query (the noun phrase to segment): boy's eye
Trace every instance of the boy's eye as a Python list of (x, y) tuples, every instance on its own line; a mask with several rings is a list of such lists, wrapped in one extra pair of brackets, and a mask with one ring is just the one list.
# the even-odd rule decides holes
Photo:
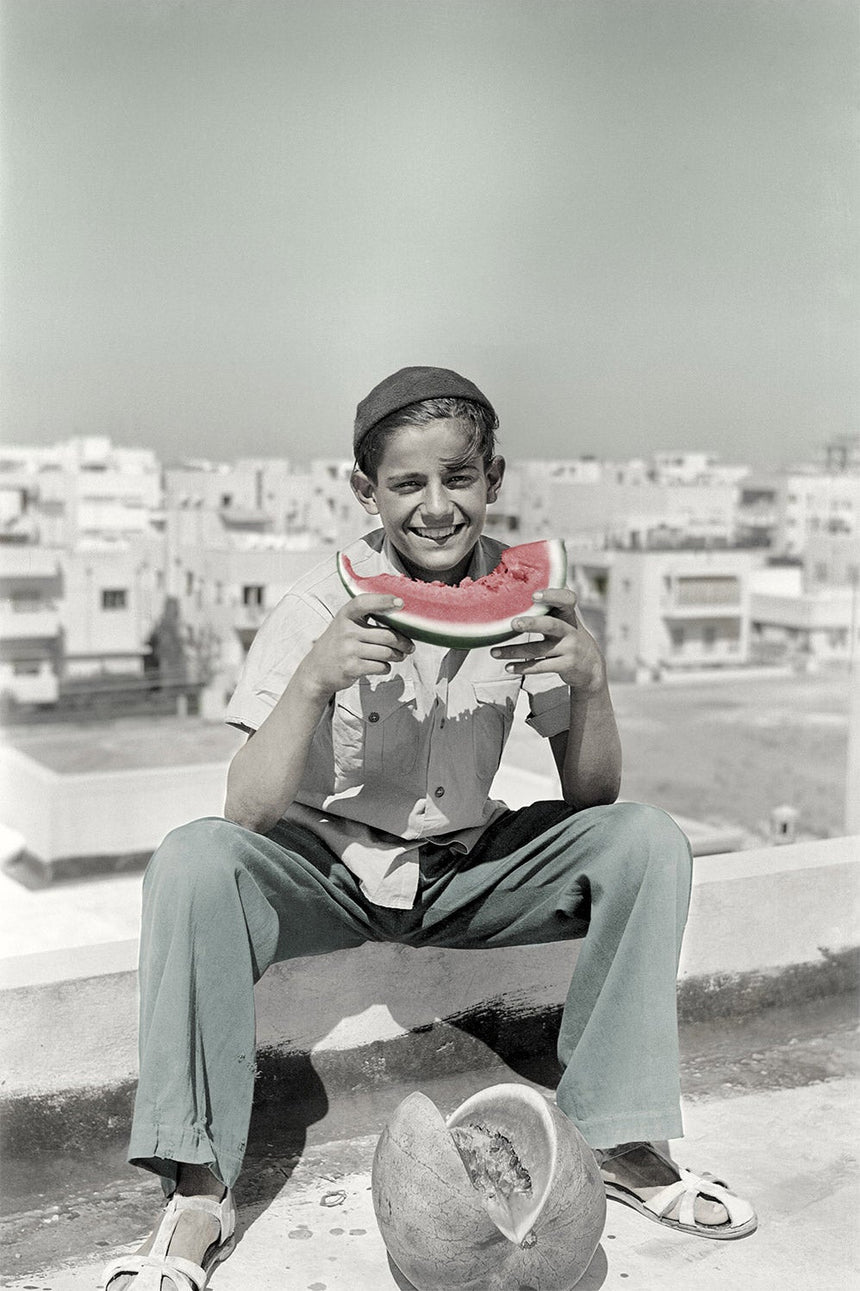
[(448, 478), (448, 484), (460, 487), (471, 485), (474, 481), (474, 476), (470, 474), (460, 474)]

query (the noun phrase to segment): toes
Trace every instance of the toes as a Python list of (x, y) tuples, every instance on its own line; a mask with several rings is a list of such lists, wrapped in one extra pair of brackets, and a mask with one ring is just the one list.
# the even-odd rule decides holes
[(705, 1196), (698, 1196), (695, 1203), (695, 1222), (712, 1226), (728, 1223), (730, 1218), (727, 1210), (722, 1204)]

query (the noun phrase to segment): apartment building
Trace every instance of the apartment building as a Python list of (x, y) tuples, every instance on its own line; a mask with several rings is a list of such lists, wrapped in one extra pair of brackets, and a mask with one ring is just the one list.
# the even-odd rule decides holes
[(749, 612), (750, 576), (757, 558), (750, 552), (731, 550), (612, 550), (599, 553), (569, 546), (573, 585), (579, 594), (584, 617), (603, 645), (611, 677), (616, 679), (647, 680), (693, 670), (742, 666), (749, 661)]
[(749, 472), (749, 466), (742, 464), (725, 464), (715, 455), (706, 451), (665, 451), (654, 453), (650, 459), (649, 479), (658, 484), (691, 485), (723, 485), (736, 486)]
[(818, 533), (808, 538), (803, 563), (766, 567), (755, 571), (751, 585), (750, 619), (752, 656), (764, 662), (786, 662), (810, 667), (825, 661), (845, 661), (860, 658), (860, 536), (841, 533)]
[(776, 541), (777, 549), (784, 555), (802, 555), (810, 539), (820, 534), (860, 536), (860, 472), (842, 473), (807, 473), (788, 473), (784, 478), (781, 499), (781, 512)]
[(63, 592), (63, 577), (57, 553), (45, 550), (32, 544), (0, 543), (0, 695), (19, 703), (51, 704), (57, 700), (62, 652), (62, 633), (59, 607)]
[(625, 548), (639, 548), (694, 546), (698, 547), (729, 546), (734, 528), (735, 490), (733, 485), (670, 484), (604, 482), (598, 485), (551, 480), (546, 488), (545, 534), (557, 534), (575, 543)]
[(62, 677), (67, 681), (106, 676), (142, 676), (148, 649), (147, 641), (163, 609), (164, 585), (159, 541), (149, 538), (120, 544), (90, 539), (59, 555), (63, 576), (63, 595), (59, 608), (63, 632)]
[(0, 489), (23, 491), (33, 539), (45, 547), (68, 548), (92, 538), (120, 540), (150, 531), (150, 517), (161, 505), (161, 465), (152, 450), (116, 447), (107, 436), (75, 437), (46, 448), (4, 446), (0, 459)]
[(216, 549), (184, 546), (179, 552), (178, 609), (183, 633), (190, 679), (212, 689), (206, 714), (213, 717), (224, 707), (234, 688), (247, 653), (260, 626), (293, 582), (331, 553), (331, 547), (314, 547), (282, 535), (260, 535), (250, 533), (230, 535), (228, 545)]
[(737, 540), (747, 545), (769, 546), (779, 556), (802, 557), (811, 541), (819, 536), (860, 537), (860, 470), (829, 472), (810, 467), (804, 470), (775, 473), (755, 473), (741, 483), (738, 503)]

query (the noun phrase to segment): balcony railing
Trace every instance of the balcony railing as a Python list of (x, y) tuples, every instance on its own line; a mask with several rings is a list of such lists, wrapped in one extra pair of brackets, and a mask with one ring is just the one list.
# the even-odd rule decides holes
[(0, 638), (5, 639), (55, 638), (59, 633), (60, 627), (59, 612), (54, 602), (14, 598), (0, 602)]

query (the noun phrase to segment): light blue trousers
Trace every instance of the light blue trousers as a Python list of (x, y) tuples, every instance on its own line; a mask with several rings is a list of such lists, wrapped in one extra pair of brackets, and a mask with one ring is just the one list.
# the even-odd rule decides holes
[(559, 801), (537, 803), (499, 818), (467, 856), (435, 847), (423, 848), (421, 884), (414, 908), (406, 911), (376, 907), (363, 896), (352, 873), (307, 829), (282, 822), (265, 837), (218, 818), (198, 820), (172, 831), (155, 854), (145, 875), (140, 964), (140, 1073), (128, 1159), (159, 1174), (170, 1191), (180, 1162), (207, 1164), (229, 1186), (239, 1174), (247, 1140), (253, 1093), (255, 1049), (254, 984), (273, 962), (379, 941), (466, 949), (557, 942), (559, 955), (570, 954), (563, 943), (584, 937), (562, 1015), (557, 1051), (564, 1069), (556, 1102), (595, 1148), (638, 1139), (667, 1139), (681, 1134), (676, 985), (678, 959), (690, 896), (691, 856), (688, 841), (669, 816), (657, 809), (628, 802), (574, 812)]

